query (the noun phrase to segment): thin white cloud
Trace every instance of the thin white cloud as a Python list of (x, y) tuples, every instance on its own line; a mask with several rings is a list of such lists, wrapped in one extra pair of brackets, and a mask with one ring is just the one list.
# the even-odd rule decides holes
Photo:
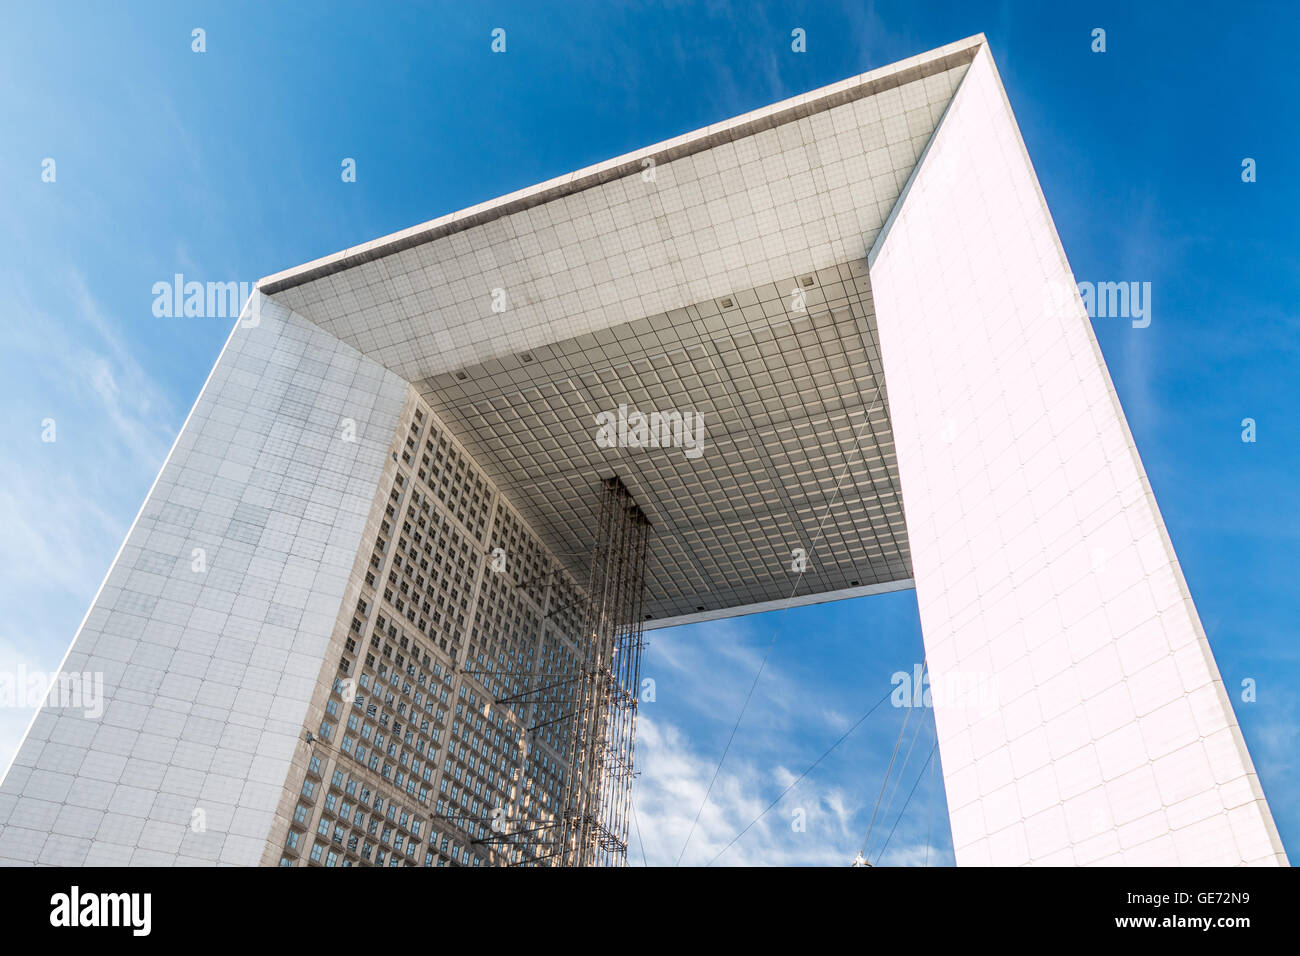
[[(61, 286), (40, 297), (31, 293), (22, 277), (9, 273), (1, 280), (17, 317), (6, 337), (10, 384), (4, 395), (5, 417), (14, 424), (8, 453), (0, 461), (0, 563), (0, 601), (7, 610), (0, 633), (0, 671), (53, 670), (61, 660), (130, 523), (170, 446), (176, 425), (171, 403), (140, 365), (79, 275), (69, 275)], [(30, 707), (0, 708), (0, 768), (7, 768), (32, 714)], [(46, 419), (53, 419), (55, 442), (41, 441)]]
[[(642, 708), (638, 732), (636, 804), (644, 853), (634, 828), (629, 862), (673, 866), (690, 834), (682, 865), (756, 865), (847, 865), (861, 848), (901, 720), (881, 707), (872, 720), (855, 727), (861, 715), (845, 716), (845, 707), (831, 706), (825, 685), (798, 680), (779, 663), (782, 639), (799, 640), (798, 613), (779, 615), (707, 623), (652, 633), (643, 672), (656, 678), (657, 701)], [(890, 785), (870, 845), (870, 858), (910, 865), (914, 846), (925, 859), (925, 824), (917, 824), (919, 804), (911, 806), (890, 836), (930, 746), (931, 731), (921, 731), (904, 780), (902, 754)], [(777, 650), (769, 657), (711, 791), (708, 787), (777, 626)], [(808, 773), (809, 766), (852, 727), (854, 733)], [(931, 863), (943, 863), (945, 856), (931, 852)], [(904, 747), (913, 739), (909, 726)]]
[[(674, 866), (689, 832), (690, 842), (681, 865), (748, 866), (847, 866), (857, 853), (875, 796), (866, 794), (865, 781), (854, 779), (829, 784), (812, 776), (802, 780), (772, 807), (772, 803), (799, 775), (783, 765), (765, 769), (747, 758), (732, 761), (720, 772), (692, 833), (692, 824), (716, 765), (716, 759), (693, 749), (684, 733), (675, 725), (644, 717), (639, 722), (637, 759), (640, 772), (634, 791), (636, 822), (631, 834), (629, 861), (632, 865)], [(891, 865), (923, 865), (925, 844), (892, 844), (880, 860)], [(951, 861), (949, 855), (932, 847), (931, 866)], [(883, 832), (875, 839), (872, 857), (883, 844)]]

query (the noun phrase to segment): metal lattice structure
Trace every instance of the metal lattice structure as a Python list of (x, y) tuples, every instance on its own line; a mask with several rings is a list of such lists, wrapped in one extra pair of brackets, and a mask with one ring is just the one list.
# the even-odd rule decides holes
[(569, 723), (568, 744), (571, 766), (566, 781), (562, 817), (559, 823), (554, 861), (565, 866), (622, 865), (626, 862), (643, 628), (644, 576), (650, 524), (623, 484), (616, 477), (603, 481), (599, 519), (592, 555), (583, 640)]

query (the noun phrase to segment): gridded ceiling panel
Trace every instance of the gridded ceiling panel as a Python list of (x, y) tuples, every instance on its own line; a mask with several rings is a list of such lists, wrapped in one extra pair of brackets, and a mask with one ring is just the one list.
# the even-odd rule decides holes
[[(654, 524), (647, 578), (647, 613), (656, 621), (910, 579), (910, 565), (865, 262), (856, 261), (567, 340), (529, 353), (417, 381), (417, 388), (517, 509), (581, 581), (586, 575), (600, 479), (618, 474)], [(600, 447), (597, 415), (620, 408), (703, 416), (702, 452), (693, 457), (685, 447)], [(809, 556), (804, 573), (793, 570), (796, 548)]]

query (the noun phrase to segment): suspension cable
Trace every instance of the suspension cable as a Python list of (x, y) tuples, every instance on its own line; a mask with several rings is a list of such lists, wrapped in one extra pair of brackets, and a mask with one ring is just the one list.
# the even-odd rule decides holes
[(892, 689), (873, 705), (789, 785), (756, 817), (732, 838), (730, 842), (705, 865), (710, 866), (729, 850), (744, 834), (756, 824), (832, 752), (861, 724), (882, 704), (892, 696)]
[[(775, 629), (719, 759), (674, 865), (679, 867), (726, 758), (729, 752), (741, 722), (769, 658), (778, 636), (785, 616), (797, 592), (806, 570), (799, 570), (792, 589), (783, 608)], [(852, 458), (846, 453), (844, 467), (818, 524), (816, 536), (806, 555), (809, 559), (824, 536), (824, 525), (839, 496), (841, 486), (848, 473)], [(878, 383), (862, 424), (855, 434), (853, 451), (860, 452), (860, 442), (866, 426), (870, 423), (880, 397), (881, 387)]]
[[(882, 781), (881, 789), (877, 797), (865, 838), (859, 851), (859, 856), (866, 858), (866, 851), (880, 806), (880, 802), (884, 795), (907, 725), (910, 720), (911, 713), (914, 708), (909, 706), (884, 777)], [(924, 658), (922, 664), (921, 682), (923, 686), (927, 663)], [(915, 696), (915, 688), (912, 695)]]
[[(921, 779), (925, 772), (926, 767), (930, 765), (937, 748), (937, 735), (936, 740), (931, 750), (926, 762), (913, 785), (903, 806), (900, 810), (898, 816), (877, 857), (877, 866), (883, 857), (884, 852), (900, 822)], [(927, 841), (927, 853), (928, 851), (928, 839)]]

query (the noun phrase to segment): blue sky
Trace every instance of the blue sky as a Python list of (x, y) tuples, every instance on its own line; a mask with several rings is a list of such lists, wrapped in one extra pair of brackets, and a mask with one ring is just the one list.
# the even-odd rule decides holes
[[(1300, 22), (1287, 4), (1151, 4), (904, 3), (452, 4), (132, 4), (130, 8), (55, 2), (10, 9), (0, 39), (0, 288), (5, 298), (0, 404), (8, 438), (0, 454), (0, 669), (56, 667), (230, 329), (227, 320), (154, 318), (151, 287), (178, 272), (201, 281), (249, 280), (981, 31), (986, 32), (1077, 279), (1151, 281), (1151, 327), (1097, 318), (1097, 335), (1229, 690), (1254, 677), (1259, 699), (1234, 705), (1286, 845), (1300, 849), (1300, 648), (1297, 643), (1300, 520), (1295, 477), (1300, 471), (1300, 195), (1295, 52)], [(644, 661), (658, 698), (643, 709), (637, 806), (645, 860), (674, 862), (765, 650), (772, 651), (683, 862), (706, 863), (880, 697), (891, 675), (922, 658), (914, 596), (905, 593), (654, 633)], [(845, 863), (859, 850), (905, 711), (880, 708), (720, 859), (732, 863)], [(889, 863), (952, 862), (940, 777), (925, 773), (883, 857)], [(0, 708), (0, 766), (7, 765), (30, 712)], [(929, 754), (927, 715), (885, 831)], [(507, 54), (488, 52), (492, 28), (507, 29)], [(357, 159), (357, 183), (340, 182), (341, 158)], [(1107, 29), (1107, 53), (1090, 52), (1092, 28)], [(789, 51), (793, 27), (806, 29), (807, 54)], [(1241, 182), (1242, 158), (1257, 160), (1258, 182)], [(1258, 442), (1241, 442), (1242, 418), (1257, 420)], [(207, 53), (191, 53), (192, 28), (206, 29)], [(43, 419), (56, 420), (57, 442), (41, 442)], [(43, 159), (56, 160), (56, 183), (41, 182)], [(872, 856), (885, 842), (877, 820)]]

